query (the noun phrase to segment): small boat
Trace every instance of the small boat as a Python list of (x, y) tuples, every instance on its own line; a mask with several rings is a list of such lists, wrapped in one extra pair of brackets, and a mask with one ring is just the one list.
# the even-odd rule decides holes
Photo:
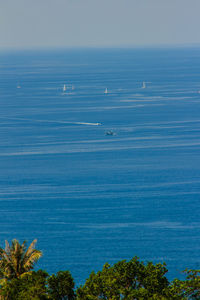
[(64, 84), (63, 88), (63, 92), (65, 92), (67, 89), (66, 85)]
[(104, 92), (104, 94), (108, 94), (108, 89), (106, 88)]
[(22, 87), (19, 85), (17, 85), (17, 89), (20, 89)]
[(113, 136), (117, 134), (113, 131), (111, 130), (109, 130), (105, 132), (105, 135), (109, 136)]
[(146, 83), (144, 82), (143, 81), (142, 89), (145, 89), (146, 87)]

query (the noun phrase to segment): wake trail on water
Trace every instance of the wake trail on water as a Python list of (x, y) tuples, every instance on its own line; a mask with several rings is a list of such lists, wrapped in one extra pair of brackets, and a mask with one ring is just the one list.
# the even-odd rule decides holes
[(1, 117), (5, 119), (16, 120), (23, 121), (36, 122), (51, 123), (56, 124), (54, 123), (61, 124), (69, 124), (82, 125), (95, 126), (99, 126), (103, 124), (99, 122), (90, 122), (68, 121), (59, 121), (43, 120), (38, 120), (22, 118), (17, 118), (13, 117), (11, 118)]

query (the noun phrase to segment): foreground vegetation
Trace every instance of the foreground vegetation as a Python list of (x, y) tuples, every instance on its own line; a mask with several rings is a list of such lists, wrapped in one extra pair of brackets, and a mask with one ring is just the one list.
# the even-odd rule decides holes
[(200, 270), (185, 270), (186, 280), (180, 280), (176, 279), (171, 282), (166, 278), (167, 269), (164, 263), (154, 264), (151, 262), (145, 263), (140, 261), (139, 258), (135, 257), (129, 261), (124, 260), (120, 261), (113, 265), (105, 264), (102, 270), (96, 273), (92, 272), (84, 284), (76, 289), (74, 281), (69, 271), (59, 271), (57, 274), (49, 275), (45, 270), (33, 271), (34, 265), (42, 255), (41, 251), (35, 249), (36, 239), (27, 247), (24, 241), (21, 245), (17, 240), (13, 240), (11, 245), (6, 241), (6, 249), (0, 248), (0, 300), (44, 300), (48, 299), (55, 300), (96, 300), (100, 299), (115, 300), (119, 300), (123, 299), (130, 300), (143, 300), (190, 299), (200, 299)]

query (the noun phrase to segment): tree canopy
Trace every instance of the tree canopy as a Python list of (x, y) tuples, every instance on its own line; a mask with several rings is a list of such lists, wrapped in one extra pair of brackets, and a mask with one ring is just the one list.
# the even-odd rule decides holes
[(96, 299), (111, 299), (115, 300), (126, 299), (168, 299), (169, 293), (169, 282), (165, 276), (167, 270), (164, 264), (158, 264), (154, 265), (150, 262), (145, 265), (144, 263), (139, 261), (138, 257), (135, 257), (129, 261), (124, 260), (120, 261), (112, 266), (108, 264), (105, 264), (102, 270), (96, 273), (92, 272), (90, 276), (86, 281), (85, 285), (81, 286), (77, 291), (77, 300)]
[(56, 274), (54, 274), (48, 278), (48, 289), (50, 297), (52, 297), (52, 299), (61, 300), (71, 300), (75, 299), (74, 287), (75, 285), (72, 277), (69, 271), (60, 271)]
[(18, 240), (14, 239), (11, 244), (11, 246), (6, 240), (5, 242), (6, 246), (5, 249), (1, 248), (0, 249), (0, 276), (2, 280), (6, 280), (10, 279), (17, 278), (33, 269), (34, 264), (35, 264), (42, 255), (42, 251), (35, 249), (35, 245), (37, 241), (36, 239), (32, 242), (28, 248), (27, 249), (26, 242), (25, 240), (21, 245)]
[(67, 270), (63, 271), (59, 271), (55, 274), (50, 275), (44, 270), (33, 271), (34, 265), (41, 256), (43, 252), (35, 249), (36, 240), (33, 241), (27, 249), (25, 241), (21, 245), (17, 240), (13, 240), (10, 246), (6, 240), (6, 249), (0, 248), (0, 300), (95, 300), (168, 300), (200, 300), (200, 270), (185, 270), (185, 280), (174, 279), (171, 283), (166, 276), (168, 271), (164, 262), (155, 264), (151, 262), (143, 263), (138, 257), (134, 257), (129, 261), (123, 260), (118, 262), (113, 265), (106, 263), (103, 267), (101, 271), (91, 273), (85, 284), (79, 287), (75, 291), (75, 284), (70, 272)]

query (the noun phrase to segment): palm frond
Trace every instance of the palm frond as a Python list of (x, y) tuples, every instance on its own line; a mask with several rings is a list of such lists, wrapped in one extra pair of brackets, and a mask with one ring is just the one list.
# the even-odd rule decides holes
[(34, 247), (37, 241), (37, 239), (35, 239), (30, 245), (25, 254), (24, 253), (23, 264), (25, 268), (25, 269), (30, 268), (32, 268), (33, 264), (38, 261), (38, 259), (42, 256), (42, 252), (39, 250), (34, 249)]
[(25, 256), (29, 256), (31, 252), (32, 252), (34, 248), (36, 243), (37, 243), (37, 239), (34, 239), (28, 248), (25, 254)]
[(24, 273), (26, 273), (30, 271), (33, 267), (33, 266), (38, 260), (42, 255), (42, 251), (34, 249), (34, 247), (37, 241), (36, 239), (31, 243), (27, 250), (26, 249), (26, 241), (24, 241), (21, 245), (18, 240), (14, 239), (13, 238), (11, 245), (9, 245), (8, 241), (5, 241), (6, 244), (5, 249), (0, 248), (0, 260), (1, 278), (3, 273), (3, 277), (8, 279), (14, 278), (18, 278)]

